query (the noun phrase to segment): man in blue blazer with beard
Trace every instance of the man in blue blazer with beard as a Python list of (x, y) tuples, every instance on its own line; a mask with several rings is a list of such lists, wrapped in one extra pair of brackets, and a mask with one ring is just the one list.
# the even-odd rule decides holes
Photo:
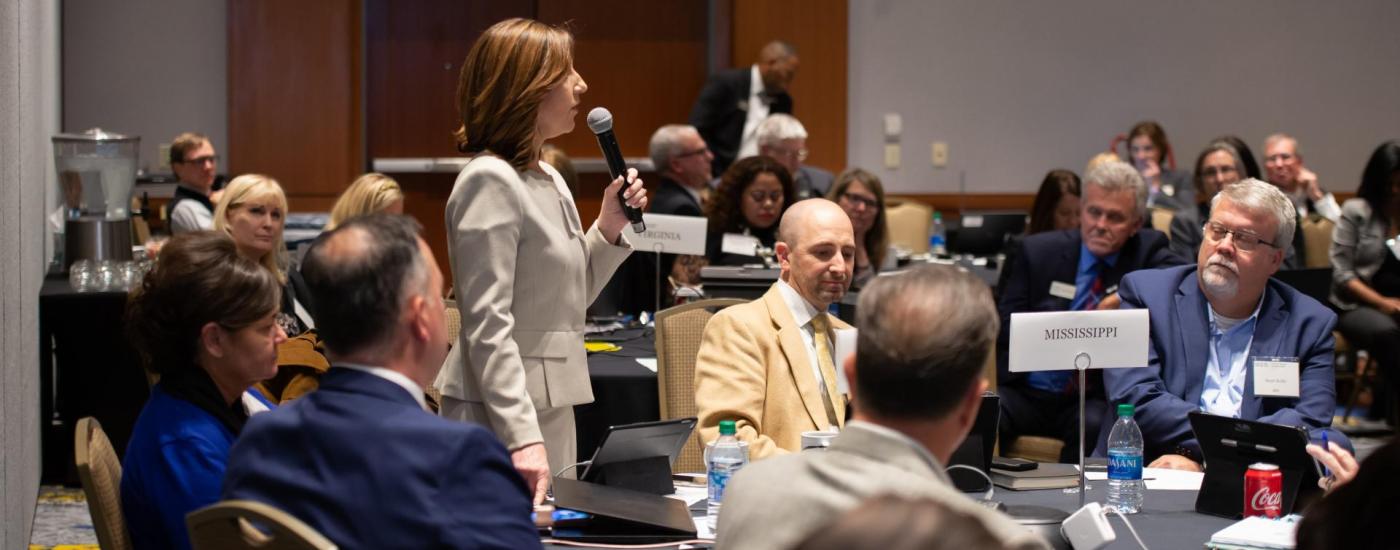
[[(1109, 369), (1102, 374), (1110, 403), (1133, 403), (1144, 440), (1144, 457), (1152, 461), (1149, 466), (1200, 471), (1200, 446), (1191, 430), (1187, 413), (1196, 412), (1305, 428), (1315, 433), (1330, 426), (1335, 407), (1333, 327), (1337, 316), (1321, 303), (1270, 277), (1279, 269), (1294, 232), (1296, 215), (1291, 201), (1273, 186), (1252, 178), (1225, 188), (1213, 200), (1196, 265), (1137, 272), (1124, 277), (1119, 291), (1124, 309), (1148, 308), (1152, 335), (1147, 368)], [(1268, 371), (1270, 378), (1296, 379), (1296, 385), (1273, 390), (1256, 386), (1257, 376)], [(1102, 431), (1097, 454), (1106, 454), (1107, 426)], [(1283, 366), (1265, 367), (1258, 362), (1266, 360), (1281, 362)], [(1348, 446), (1341, 434), (1332, 432), (1332, 440)]]
[(318, 390), (248, 423), (229, 455), (223, 498), (261, 501), (299, 518), (342, 548), (540, 548), (540, 541), (531, 519), (531, 497), (502, 444), (484, 427), (440, 418), (427, 409), (423, 388), (434, 380), (447, 352), (442, 275), (415, 222), (406, 217), (381, 214), (353, 219), (320, 238), (308, 254), (301, 270), (318, 302), (318, 329), (331, 357), (332, 368), (322, 377)]

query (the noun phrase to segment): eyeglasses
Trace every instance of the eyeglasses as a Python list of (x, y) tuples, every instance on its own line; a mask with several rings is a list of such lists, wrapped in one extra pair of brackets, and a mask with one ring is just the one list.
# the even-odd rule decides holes
[(691, 151), (681, 153), (674, 156), (673, 159), (679, 159), (697, 155), (701, 155), (710, 153), (710, 149), (707, 147), (702, 147), (698, 149)]
[(1204, 168), (1201, 173), (1202, 177), (1224, 177), (1222, 176), (1237, 174), (1238, 170), (1233, 166), (1227, 165), (1225, 166)]
[(781, 203), (784, 199), (784, 195), (781, 191), (767, 192), (756, 190), (748, 193), (747, 196), (756, 203), (762, 204), (766, 201), (770, 201), (774, 203)]
[(1295, 157), (1295, 155), (1286, 153), (1277, 153), (1279, 154), (1270, 155), (1265, 158), (1266, 162), (1272, 163), (1275, 162), (1287, 162), (1293, 160)]
[(180, 162), (182, 164), (197, 164), (201, 165), (206, 163), (217, 164), (219, 157), (216, 155), (208, 155), (185, 160)]
[(850, 193), (842, 193), (839, 198), (844, 201), (848, 202), (853, 206), (863, 206), (870, 209), (874, 209), (878, 207), (879, 203), (875, 198), (852, 194)]
[(780, 156), (794, 158), (800, 162), (805, 161), (808, 157), (809, 152), (806, 148), (796, 149), (792, 149), (774, 146), (769, 148), (773, 152), (773, 156)]
[(1277, 248), (1273, 242), (1267, 241), (1252, 233), (1230, 229), (1222, 224), (1213, 221), (1205, 223), (1203, 230), (1205, 236), (1214, 242), (1222, 242), (1227, 234), (1233, 235), (1235, 247), (1245, 251), (1251, 251), (1261, 244)]

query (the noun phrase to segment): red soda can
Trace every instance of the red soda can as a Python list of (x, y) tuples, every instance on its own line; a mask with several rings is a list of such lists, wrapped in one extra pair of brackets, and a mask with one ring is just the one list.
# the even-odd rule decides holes
[(1259, 516), (1270, 518), (1279, 518), (1282, 514), (1282, 474), (1277, 465), (1266, 463), (1254, 463), (1248, 469), (1244, 478), (1244, 494), (1243, 513), (1244, 517)]

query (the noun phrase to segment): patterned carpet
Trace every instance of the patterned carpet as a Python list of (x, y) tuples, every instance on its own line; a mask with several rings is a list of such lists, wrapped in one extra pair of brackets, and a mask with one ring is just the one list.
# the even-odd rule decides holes
[(47, 485), (41, 487), (37, 502), (35, 517), (29, 550), (98, 550), (97, 539), (84, 495), (81, 489)]

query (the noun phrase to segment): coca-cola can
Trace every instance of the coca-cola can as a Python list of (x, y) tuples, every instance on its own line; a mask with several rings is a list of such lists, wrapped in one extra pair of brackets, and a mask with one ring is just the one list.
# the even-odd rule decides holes
[(1282, 514), (1282, 474), (1277, 465), (1266, 463), (1255, 463), (1250, 466), (1244, 477), (1244, 494), (1243, 513), (1244, 517), (1261, 516), (1269, 518), (1279, 518)]

